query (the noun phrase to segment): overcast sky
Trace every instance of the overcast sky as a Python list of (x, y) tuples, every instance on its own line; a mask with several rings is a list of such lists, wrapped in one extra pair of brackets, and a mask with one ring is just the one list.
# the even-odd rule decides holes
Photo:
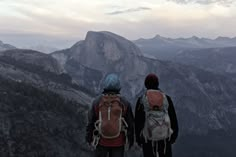
[(61, 43), (69, 43), (84, 39), (88, 30), (99, 31), (105, 30), (113, 32), (132, 40), (140, 38), (151, 38), (158, 34), (162, 36), (175, 38), (178, 37), (189, 37), (193, 36), (213, 38), (220, 36), (236, 37), (236, 0), (86, 0), (0, 0), (0, 40), (16, 45), (29, 44), (34, 44), (46, 42), (55, 42), (55, 45)]

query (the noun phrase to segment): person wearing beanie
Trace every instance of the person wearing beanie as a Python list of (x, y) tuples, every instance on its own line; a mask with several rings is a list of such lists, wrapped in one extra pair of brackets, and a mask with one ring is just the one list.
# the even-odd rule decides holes
[[(172, 101), (170, 96), (166, 95), (164, 92), (159, 89), (159, 79), (155, 74), (151, 73), (146, 76), (144, 83), (146, 90), (144, 94), (138, 98), (135, 109), (135, 131), (136, 141), (138, 145), (142, 148), (144, 157), (157, 157), (155, 156), (164, 157), (172, 157), (172, 150), (171, 145), (176, 141), (178, 134), (178, 124), (175, 109)], [(167, 125), (160, 125), (157, 123), (150, 123), (150, 117), (154, 114), (158, 115), (158, 113), (162, 113), (167, 116), (164, 121), (166, 120), (166, 122), (162, 123)], [(159, 131), (158, 128), (168, 128), (166, 134), (163, 130)], [(155, 117), (151, 120), (159, 123), (159, 119), (155, 121)]]
[[(121, 87), (120, 83), (119, 78), (116, 74), (110, 74), (105, 77), (102, 83), (103, 90), (101, 94), (94, 100), (89, 111), (88, 116), (88, 123), (86, 129), (86, 139), (87, 143), (95, 149), (94, 153), (96, 157), (124, 157), (124, 152), (126, 147), (131, 148), (134, 142), (134, 117), (132, 111), (131, 105), (120, 93)], [(120, 129), (116, 135), (112, 135), (115, 129), (114, 128)], [(121, 127), (117, 127), (119, 123), (116, 123), (120, 120)], [(118, 112), (120, 116), (116, 117)], [(111, 121), (115, 119), (119, 120)]]

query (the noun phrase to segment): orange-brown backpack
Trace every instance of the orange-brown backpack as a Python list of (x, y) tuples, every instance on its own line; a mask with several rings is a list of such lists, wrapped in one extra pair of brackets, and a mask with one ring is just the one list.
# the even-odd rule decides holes
[(124, 104), (121, 103), (120, 96), (115, 94), (105, 94), (107, 95), (103, 95), (99, 104), (98, 109), (98, 119), (95, 125), (96, 131), (97, 129), (99, 133), (103, 138), (112, 139), (118, 137), (123, 129), (123, 125), (125, 124), (126, 126), (124, 127), (127, 127), (127, 123), (124, 120), (123, 116), (125, 111), (125, 107)]

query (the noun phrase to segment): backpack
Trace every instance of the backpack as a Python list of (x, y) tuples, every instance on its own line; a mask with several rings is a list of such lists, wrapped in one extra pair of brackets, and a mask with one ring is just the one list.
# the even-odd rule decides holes
[(124, 111), (125, 113), (125, 108), (124, 104), (121, 103), (120, 96), (115, 94), (105, 94), (107, 95), (103, 95), (100, 102), (98, 106), (98, 119), (95, 125), (96, 130), (98, 130), (99, 134), (104, 138), (109, 139), (113, 139), (119, 136), (121, 132), (122, 130), (123, 132), (124, 126), (127, 127), (128, 127), (123, 117)]
[(165, 94), (161, 92), (158, 90), (147, 90), (146, 94), (142, 96), (142, 101), (144, 106), (145, 116), (145, 120), (144, 127), (142, 133), (146, 142), (148, 141), (146, 140), (155, 141), (164, 140), (170, 137), (173, 132), (171, 128), (171, 124), (169, 115), (168, 114), (168, 110), (169, 104)]

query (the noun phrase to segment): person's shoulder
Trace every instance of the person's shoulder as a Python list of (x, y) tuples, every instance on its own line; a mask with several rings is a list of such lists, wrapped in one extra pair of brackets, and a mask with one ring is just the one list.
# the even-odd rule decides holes
[(167, 94), (164, 95), (168, 98), (166, 99), (171, 99), (171, 96)]
[(167, 94), (165, 94), (167, 100), (170, 106), (173, 106), (173, 102), (171, 96)]
[(142, 102), (145, 95), (144, 93), (143, 95), (141, 95), (137, 98), (137, 102), (141, 102), (140, 103)]
[(158, 91), (165, 95), (166, 98), (171, 99), (171, 96), (165, 92), (161, 90)]
[(164, 93), (167, 99), (170, 100), (171, 100), (171, 96), (165, 93)]

